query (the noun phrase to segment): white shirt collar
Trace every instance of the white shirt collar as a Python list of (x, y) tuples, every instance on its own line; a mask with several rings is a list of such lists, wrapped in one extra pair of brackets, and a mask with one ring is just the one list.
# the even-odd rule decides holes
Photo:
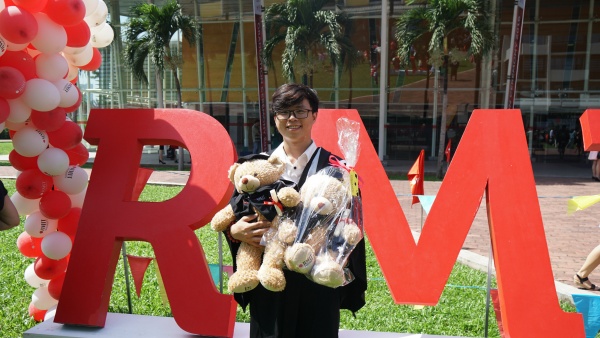
[(282, 178), (298, 183), (303, 172), (306, 166), (313, 155), (317, 149), (315, 142), (313, 141), (303, 154), (298, 158), (293, 165), (285, 152), (283, 148), (283, 144), (280, 144), (273, 152), (273, 154), (278, 156), (285, 165), (286, 167), (284, 174), (283, 173)]

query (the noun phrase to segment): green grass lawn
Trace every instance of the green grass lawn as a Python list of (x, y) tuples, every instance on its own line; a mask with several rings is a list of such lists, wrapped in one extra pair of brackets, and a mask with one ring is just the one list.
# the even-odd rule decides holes
[[(456, 263), (438, 305), (421, 309), (408, 305), (398, 305), (394, 303), (375, 257), (367, 239), (367, 263), (369, 282), (366, 297), (366, 306), (358, 312), (356, 318), (348, 311), (342, 311), (341, 327), (345, 329), (461, 336), (472, 337), (480, 337), (485, 335), (486, 301), (486, 274)], [(25, 282), (23, 275), (26, 268), (33, 260), (22, 256), (16, 246), (16, 239), (23, 230), (22, 226), (0, 233), (0, 254), (4, 261), (0, 265), (0, 304), (0, 337), (21, 337), (22, 333), (37, 324), (26, 313), (34, 289)], [(161, 316), (171, 316), (169, 307), (162, 303), (154, 265), (151, 264), (145, 277), (141, 298), (137, 298), (132, 289), (132, 306), (134, 314)], [(128, 313), (126, 285), (121, 260), (118, 265), (111, 296), (109, 312)], [(196, 232), (205, 252), (208, 263), (218, 263), (218, 236), (208, 227), (203, 227)], [(148, 201), (160, 201), (174, 197), (182, 187), (147, 185), (139, 200)], [(143, 242), (127, 242), (128, 254), (153, 257), (151, 245)], [(500, 337), (493, 310), (490, 314), (489, 337)], [(238, 307), (237, 321), (248, 322), (250, 317)], [(14, 180), (4, 179), (4, 183), (11, 194), (15, 191)], [(568, 303), (560, 304), (565, 311), (574, 312), (575, 308)], [(226, 249), (224, 257), (224, 264), (231, 265), (231, 257)]]
[(14, 149), (13, 144), (11, 140), (3, 140), (1, 141), (0, 142), (0, 155), (7, 155)]

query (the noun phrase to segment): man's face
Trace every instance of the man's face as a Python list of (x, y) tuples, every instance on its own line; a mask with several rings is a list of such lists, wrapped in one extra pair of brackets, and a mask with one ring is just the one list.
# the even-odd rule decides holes
[[(309, 140), (311, 139), (311, 133), (312, 127), (316, 120), (317, 113), (313, 113), (308, 100), (305, 99), (301, 104), (287, 108), (285, 111), (309, 110), (306, 118), (299, 118), (293, 114), (289, 114), (289, 119), (280, 119), (278, 115), (276, 115), (282, 112), (275, 112), (277, 113), (274, 118), (276, 127), (286, 141), (291, 142), (299, 142)], [(301, 113), (296, 115), (302, 115)]]

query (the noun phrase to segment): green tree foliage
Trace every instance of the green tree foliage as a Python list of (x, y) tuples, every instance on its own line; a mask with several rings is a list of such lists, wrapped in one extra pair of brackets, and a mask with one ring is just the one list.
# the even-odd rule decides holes
[(156, 74), (158, 102), (159, 107), (163, 107), (162, 96), (162, 74), (167, 68), (173, 72), (177, 92), (178, 108), (182, 103), (180, 82), (177, 74), (177, 70), (183, 62), (182, 57), (173, 51), (170, 46), (171, 39), (177, 32), (181, 32), (182, 36), (192, 47), (198, 41), (201, 33), (198, 23), (195, 19), (182, 13), (181, 7), (176, 1), (172, 0), (160, 7), (150, 3), (141, 3), (133, 6), (130, 12), (131, 16), (126, 24), (125, 39), (125, 65), (131, 70), (134, 77), (144, 83), (148, 83), (148, 78), (144, 64), (147, 57), (156, 67)]
[[(440, 128), (440, 141), (438, 151), (438, 178), (443, 177), (442, 159), (444, 154), (446, 133), (447, 88), (448, 76), (449, 51), (451, 48), (466, 49), (469, 56), (479, 57), (492, 50), (495, 45), (493, 30), (490, 24), (490, 12), (484, 0), (407, 0), (405, 4), (413, 6), (400, 17), (395, 26), (395, 38), (398, 43), (398, 56), (405, 62), (409, 61), (411, 50), (419, 44), (426, 43), (428, 53), (433, 64), (441, 63), (444, 80), (442, 104), (442, 116)], [(441, 60), (435, 58), (441, 54)]]
[(273, 4), (266, 9), (265, 14), (267, 37), (264, 53), (264, 57), (268, 66), (274, 68), (273, 52), (278, 45), (283, 42), (284, 46), (282, 57), (282, 72), (287, 81), (296, 82), (296, 72), (302, 75), (302, 83), (312, 86), (312, 77), (319, 58), (319, 54), (326, 56), (333, 67), (341, 67), (344, 63), (348, 69), (354, 65), (357, 58), (357, 51), (345, 31), (349, 24), (349, 17), (343, 12), (339, 10), (327, 10), (322, 8), (330, 1), (326, 0), (289, 0), (284, 3)]

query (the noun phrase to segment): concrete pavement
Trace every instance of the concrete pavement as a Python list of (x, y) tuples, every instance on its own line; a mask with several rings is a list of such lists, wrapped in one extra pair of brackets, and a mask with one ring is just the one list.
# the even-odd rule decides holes
[[(571, 286), (573, 276), (583, 263), (589, 252), (599, 243), (600, 233), (598, 215), (600, 211), (600, 204), (570, 215), (566, 213), (568, 200), (573, 196), (596, 195), (600, 189), (600, 182), (591, 180), (591, 165), (589, 161), (571, 156), (566, 162), (550, 157), (532, 163), (540, 207), (546, 235), (553, 273), (558, 294), (561, 299), (571, 300), (571, 293), (588, 293)], [(461, 251), (459, 261), (486, 272), (490, 250), (490, 239), (485, 202), (482, 202)], [(410, 207), (411, 199), (409, 183), (404, 180), (392, 180), (391, 183), (412, 230), (418, 234), (426, 216), (418, 206)], [(188, 181), (189, 171), (155, 171), (150, 178), (150, 184), (183, 185)], [(413, 161), (387, 161), (384, 166), (388, 173), (406, 174), (412, 165)], [(155, 151), (150, 150), (143, 154), (141, 164), (158, 164), (158, 158)], [(426, 181), (424, 187), (426, 195), (435, 195), (440, 187), (441, 182)], [(0, 166), (0, 178), (16, 178), (17, 171), (9, 166)], [(425, 172), (434, 174), (436, 166), (436, 161), (425, 161)], [(592, 282), (600, 283), (600, 270), (589, 275)], [(535, 287), (536, 276), (523, 276)], [(184, 169), (189, 170), (189, 154), (186, 153)], [(91, 153), (89, 162), (93, 162), (95, 153)], [(7, 161), (7, 156), (0, 156), (0, 161)], [(175, 165), (173, 161), (167, 160), (167, 165)]]

